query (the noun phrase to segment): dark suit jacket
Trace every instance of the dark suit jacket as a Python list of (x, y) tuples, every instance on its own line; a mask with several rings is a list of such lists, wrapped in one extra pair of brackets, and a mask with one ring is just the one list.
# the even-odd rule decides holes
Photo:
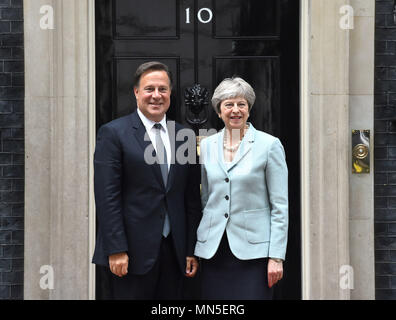
[[(98, 223), (96, 246), (92, 263), (108, 266), (108, 256), (115, 253), (128, 252), (129, 262), (128, 272), (135, 274), (146, 274), (154, 264), (158, 255), (162, 237), (165, 209), (169, 213), (171, 228), (171, 233), (176, 253), (182, 273), (185, 269), (186, 256), (193, 256), (196, 239), (196, 229), (201, 217), (200, 185), (200, 173), (198, 164), (179, 164), (175, 158), (174, 145), (177, 149), (184, 141), (175, 141), (174, 137), (170, 136), (172, 148), (172, 163), (169, 172), (167, 186), (164, 186), (159, 164), (147, 164), (144, 158), (144, 153), (147, 147), (152, 147), (151, 141), (144, 141), (146, 130), (137, 113), (135, 112), (127, 116), (112, 121), (102, 126), (98, 132), (94, 160), (94, 180), (96, 212)], [(176, 123), (176, 134), (183, 127)]]

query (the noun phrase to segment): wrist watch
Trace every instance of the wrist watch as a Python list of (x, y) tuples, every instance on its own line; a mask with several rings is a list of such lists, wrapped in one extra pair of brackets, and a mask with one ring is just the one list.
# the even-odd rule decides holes
[(271, 259), (278, 263), (283, 262), (283, 260), (279, 258), (269, 258)]

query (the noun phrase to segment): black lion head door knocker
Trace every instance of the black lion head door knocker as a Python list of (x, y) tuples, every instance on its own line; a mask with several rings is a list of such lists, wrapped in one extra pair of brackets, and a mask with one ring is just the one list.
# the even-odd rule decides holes
[(184, 94), (186, 110), (186, 119), (188, 123), (192, 126), (197, 133), (199, 127), (206, 123), (208, 118), (209, 93), (207, 89), (196, 83), (193, 87), (189, 87), (186, 89)]

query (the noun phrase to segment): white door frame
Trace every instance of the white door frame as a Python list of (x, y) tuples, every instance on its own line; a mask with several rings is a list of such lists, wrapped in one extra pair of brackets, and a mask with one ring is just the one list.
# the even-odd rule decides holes
[[(96, 138), (96, 61), (95, 46), (96, 48), (95, 37), (95, 0), (89, 0), (88, 7), (88, 11), (89, 57), (89, 73), (88, 77), (89, 85), (89, 143), (89, 190), (89, 260), (93, 256), (96, 239), (96, 220), (95, 209), (94, 188), (93, 183), (94, 179), (93, 160)], [(90, 300), (95, 300), (96, 294), (95, 295), (96, 287), (96, 278), (95, 265), (89, 261), (90, 265), (89, 270), (89, 293), (88, 295)]]
[[(300, 108), (301, 118), (300, 122), (301, 154), (301, 221), (302, 257), (301, 261), (302, 265), (302, 297), (305, 299), (309, 298), (308, 284), (310, 278), (309, 263), (304, 263), (309, 261), (309, 225), (308, 216), (304, 213), (308, 212), (307, 205), (309, 202), (308, 178), (309, 172), (309, 150), (305, 150), (308, 146), (307, 139), (309, 136), (309, 127), (307, 124), (308, 110), (307, 106), (308, 102), (307, 96), (308, 92), (308, 69), (309, 63), (308, 59), (309, 41), (309, 29), (308, 9), (309, 1), (305, 0), (300, 0), (300, 66), (300, 81), (301, 85), (300, 94)], [(89, 145), (91, 162), (89, 177), (90, 184), (89, 227), (89, 250), (92, 256), (94, 249), (96, 228), (95, 207), (93, 187), (93, 154), (95, 146), (96, 129), (95, 120), (96, 109), (95, 97), (96, 93), (95, 76), (95, 0), (89, 0), (89, 45), (90, 49), (89, 64), (90, 68), (89, 81), (90, 103), (89, 107), (90, 123)], [(91, 264), (89, 276), (89, 299), (95, 299), (95, 267)]]

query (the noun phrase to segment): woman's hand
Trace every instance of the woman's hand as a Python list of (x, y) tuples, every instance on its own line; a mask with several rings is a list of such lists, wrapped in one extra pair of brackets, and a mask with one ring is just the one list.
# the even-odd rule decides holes
[(273, 285), (274, 285), (280, 280), (282, 279), (283, 275), (283, 262), (281, 261), (278, 262), (270, 258), (269, 257), (268, 266), (268, 285), (270, 289)]

